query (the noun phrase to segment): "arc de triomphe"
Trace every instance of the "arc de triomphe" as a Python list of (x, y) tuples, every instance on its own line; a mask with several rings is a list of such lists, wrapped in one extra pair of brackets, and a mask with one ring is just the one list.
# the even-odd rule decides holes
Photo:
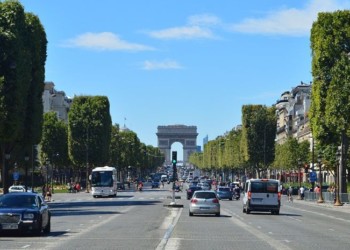
[(184, 164), (188, 162), (189, 156), (192, 153), (197, 151), (197, 144), (196, 140), (198, 135), (196, 126), (174, 125), (170, 125), (166, 126), (158, 126), (158, 131), (156, 134), (158, 138), (158, 148), (164, 153), (166, 165), (171, 163), (171, 146), (174, 142), (178, 142), (182, 144), (183, 148), (183, 160)]

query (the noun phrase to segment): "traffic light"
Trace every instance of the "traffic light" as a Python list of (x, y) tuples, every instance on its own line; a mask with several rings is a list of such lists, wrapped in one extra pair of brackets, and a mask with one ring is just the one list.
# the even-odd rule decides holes
[(172, 161), (173, 165), (176, 165), (177, 161), (177, 151), (172, 151)]

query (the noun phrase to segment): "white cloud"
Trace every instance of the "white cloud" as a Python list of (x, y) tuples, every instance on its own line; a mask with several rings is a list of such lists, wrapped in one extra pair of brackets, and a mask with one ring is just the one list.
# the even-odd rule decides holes
[(189, 25), (210, 26), (215, 26), (221, 24), (221, 20), (216, 16), (209, 14), (202, 14), (200, 15), (194, 15), (189, 17), (188, 20)]
[(171, 60), (157, 61), (150, 61), (148, 60), (143, 63), (143, 67), (141, 67), (145, 70), (153, 70), (176, 69), (180, 69), (183, 67), (175, 61)]
[(153, 48), (145, 45), (133, 43), (128, 42), (121, 39), (117, 35), (110, 32), (104, 32), (100, 33), (87, 33), (79, 35), (72, 39), (67, 40), (62, 46), (69, 47), (77, 47), (90, 49), (101, 50), (111, 50), (132, 51), (136, 51), (153, 50)]
[(151, 32), (148, 34), (152, 37), (160, 39), (188, 39), (209, 38), (213, 38), (215, 37), (212, 32), (211, 30), (197, 26), (186, 26), (184, 27), (178, 27), (172, 28), (156, 31)]
[(151, 37), (159, 39), (215, 39), (217, 38), (214, 34), (211, 28), (209, 28), (217, 25), (221, 23), (220, 19), (213, 15), (207, 14), (198, 15), (190, 16), (188, 19), (187, 25), (183, 26), (169, 28), (161, 30), (156, 31), (152, 31), (148, 33)]
[(275, 34), (297, 36), (302, 36), (309, 35), (313, 22), (317, 20), (317, 16), (319, 12), (328, 12), (346, 8), (349, 7), (349, 1), (342, 1), (342, 5), (338, 0), (310, 0), (303, 9), (290, 8), (272, 12), (263, 18), (252, 18), (246, 19), (240, 23), (231, 25), (231, 30), (244, 33)]

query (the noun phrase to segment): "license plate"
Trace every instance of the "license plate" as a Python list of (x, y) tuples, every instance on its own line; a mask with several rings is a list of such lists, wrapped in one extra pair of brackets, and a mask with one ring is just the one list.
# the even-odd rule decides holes
[(207, 210), (205, 209), (209, 209), (209, 207), (200, 207), (200, 209)]
[(261, 198), (253, 198), (252, 200), (255, 202), (262, 202), (263, 199)]
[(18, 229), (18, 224), (10, 223), (3, 223), (5, 224), (1, 224), (1, 228), (4, 230), (14, 230)]

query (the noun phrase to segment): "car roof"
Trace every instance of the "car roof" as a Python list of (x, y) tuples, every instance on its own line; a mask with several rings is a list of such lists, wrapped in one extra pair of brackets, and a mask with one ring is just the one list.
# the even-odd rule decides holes
[(10, 192), (6, 194), (3, 195), (6, 196), (4, 195), (9, 196), (35, 196), (39, 195), (37, 193), (27, 192)]

